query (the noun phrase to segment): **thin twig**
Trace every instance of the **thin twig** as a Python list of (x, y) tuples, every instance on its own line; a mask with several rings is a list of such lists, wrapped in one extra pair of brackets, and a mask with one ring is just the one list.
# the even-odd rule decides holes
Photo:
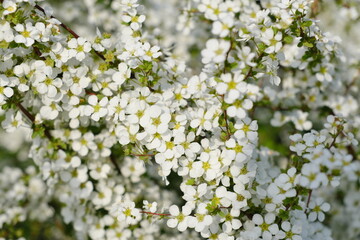
[(121, 175), (121, 171), (119, 166), (116, 161), (115, 156), (112, 154), (110, 154), (110, 158), (109, 156), (111, 162), (112, 162), (115, 168), (120, 175)]
[[(230, 139), (231, 134), (229, 129), (228, 120), (227, 110), (225, 109), (223, 109), (223, 113), (225, 122), (226, 132), (227, 136), (226, 137), (227, 140)], [(221, 95), (222, 99), (223, 103), (224, 101), (224, 95)]]
[(316, 17), (319, 12), (319, 4), (320, 6), (319, 0), (314, 0), (311, 6), (311, 17), (316, 18)]
[(306, 214), (306, 211), (309, 206), (309, 205), (311, 198), (312, 194), (312, 190), (310, 190), (308, 196), (307, 202), (306, 205), (306, 209), (304, 211)]
[(41, 60), (46, 60), (44, 56), (43, 58), (41, 51), (39, 50), (40, 49), (35, 46), (33, 46), (34, 51), (36, 55), (38, 55)]
[(228, 62), (228, 58), (230, 53), (233, 48), (233, 41), (231, 37), (230, 41), (230, 45), (229, 49), (226, 53), (226, 55), (224, 64), (223, 73), (227, 72), (226, 71), (226, 62)]
[[(79, 38), (80, 36), (74, 31), (69, 27), (63, 23), (61, 22), (60, 26), (64, 28), (67, 31), (75, 38)], [(46, 16), (46, 13), (44, 9), (40, 6), (36, 4), (35, 7), (37, 9), (44, 13)], [(95, 50), (94, 51), (102, 60), (106, 60), (106, 58), (99, 52)], [(50, 18), (53, 18), (58, 19), (54, 17), (55, 16), (50, 16)]]
[[(33, 125), (35, 122), (35, 116), (28, 111), (21, 103), (18, 103), (16, 104), (19, 109), (32, 123)], [(51, 141), (53, 140), (53, 138), (49, 130), (45, 127), (44, 128), (44, 133), (47, 138)]]
[(21, 103), (18, 103), (16, 104), (17, 106), (29, 120), (33, 123), (35, 122), (35, 116), (33, 115), (23, 106), (22, 105)]
[(171, 216), (171, 214), (157, 213), (144, 211), (140, 211), (140, 213), (150, 214), (150, 215), (165, 216)]
[(148, 156), (154, 156), (154, 154), (140, 154), (130, 153), (130, 155), (135, 156), (141, 157)]
[(336, 134), (333, 139), (333, 140), (328, 148), (329, 148), (329, 149), (335, 145), (337, 137), (343, 132), (340, 130), (338, 130)]
[[(285, 211), (289, 211), (287, 210), (291, 209), (291, 207), (295, 204), (293, 203), (291, 204), (290, 204), (286, 207)], [(296, 193), (295, 198), (298, 197), (299, 192), (297, 189)]]

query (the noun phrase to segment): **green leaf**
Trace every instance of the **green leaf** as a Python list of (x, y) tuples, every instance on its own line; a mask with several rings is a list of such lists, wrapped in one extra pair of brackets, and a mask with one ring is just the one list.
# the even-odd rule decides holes
[(303, 45), (309, 48), (312, 48), (314, 45), (312, 43), (308, 42), (303, 42)]
[(289, 36), (284, 37), (284, 42), (288, 44), (291, 44), (293, 42), (294, 38), (292, 36), (288, 35)]
[(195, 183), (195, 179), (191, 178), (192, 179), (188, 179), (186, 183), (186, 185), (194, 185)]
[(314, 23), (311, 21), (305, 21), (301, 23), (301, 26), (304, 27), (309, 27)]
[(44, 137), (45, 135), (45, 130), (43, 126), (37, 125), (33, 125), (33, 129), (32, 138), (34, 138), (38, 136), (40, 137)]
[(280, 209), (279, 214), (279, 216), (283, 221), (289, 219), (289, 211), (286, 211), (282, 209)]
[(263, 52), (267, 47), (264, 43), (261, 43), (257, 44), (257, 45), (260, 52)]
[(225, 218), (226, 214), (224, 212), (220, 211), (219, 210), (218, 214), (220, 217)]
[(297, 205), (292, 206), (292, 209), (295, 210), (303, 210), (303, 208), (299, 205), (295, 204)]
[(9, 43), (4, 40), (3, 39), (0, 43), (0, 48), (4, 48), (5, 49), (9, 47)]

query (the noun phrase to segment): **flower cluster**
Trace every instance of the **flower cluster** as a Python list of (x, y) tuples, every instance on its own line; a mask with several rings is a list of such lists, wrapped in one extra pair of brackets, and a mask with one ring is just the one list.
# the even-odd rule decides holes
[(45, 194), (48, 190), (47, 186), (36, 171), (35, 167), (32, 166), (27, 168), (24, 173), (19, 168), (4, 167), (1, 172), (0, 177), (0, 189), (1, 197), (0, 202), (1, 206), (0, 213), (0, 235), (11, 238), (19, 237), (14, 233), (6, 231), (10, 226), (14, 226), (28, 221), (33, 222), (44, 222), (49, 220), (53, 216), (54, 212), (49, 203), (50, 199), (49, 195)]
[[(358, 200), (360, 164), (356, 148), (360, 137), (358, 111), (358, 75), (353, 74), (360, 64), (360, 58), (343, 51), (340, 39), (324, 32), (315, 19), (320, 2), (307, 0), (264, 0), (260, 1), (218, 0), (161, 1), (164, 5), (153, 9), (157, 2), (153, 0), (143, 6), (136, 0), (115, 0), (110, 3), (85, 1), (88, 12), (94, 15), (88, 21), (99, 26), (93, 36), (80, 35), (54, 17), (52, 8), (40, 6), (38, 1), (2, 0), (0, 10), (0, 105), (4, 111), (1, 126), (6, 132), (13, 132), (20, 128), (30, 129), (32, 137), (29, 155), (39, 172), (31, 168), (24, 184), (19, 170), (6, 168), (0, 175), (4, 202), (0, 208), (0, 224), (8, 228), (38, 211), (46, 212), (40, 220), (44, 220), (54, 214), (72, 227), (79, 239), (195, 239), (247, 240), (258, 239), (315, 240), (332, 239), (331, 225), (338, 217), (332, 206), (333, 201), (327, 189), (340, 190), (346, 204), (340, 213), (345, 214), (355, 208)], [(354, 223), (348, 234), (349, 239), (356, 239), (360, 227)], [(31, 198), (25, 202), (26, 210), (20, 212), (25, 196)], [(53, 209), (48, 206), (51, 198), (56, 199)], [(344, 186), (351, 184), (353, 196)], [(41, 206), (31, 207), (35, 199)], [(9, 177), (9, 171), (20, 177)], [(177, 15), (166, 16), (170, 10)]]

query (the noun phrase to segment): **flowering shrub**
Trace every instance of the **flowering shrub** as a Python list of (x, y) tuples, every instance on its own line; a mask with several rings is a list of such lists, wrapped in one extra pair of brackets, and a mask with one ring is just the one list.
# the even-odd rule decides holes
[[(289, 240), (360, 239), (360, 194), (359, 187), (360, 165), (357, 146), (360, 126), (358, 99), (360, 68), (359, 33), (359, 1), (334, 1), (328, 5), (316, 0), (185, 0), (152, 0), (141, 3), (136, 0), (84, 1), (86, 8), (79, 6), (81, 1), (72, 2), (57, 14), (47, 3), (34, 0), (0, 0), (0, 104), (3, 111), (1, 126), (7, 133), (26, 129), (31, 136), (30, 147), (16, 147), (17, 151), (26, 151), (33, 164), (27, 167), (15, 166), (2, 168), (0, 175), (0, 239), (35, 238), (32, 229), (33, 224), (52, 221), (54, 231), (81, 239), (178, 239), (265, 240), (284, 239)], [(56, 17), (81, 18), (86, 13), (87, 26), (78, 27), (79, 31), (59, 21)], [(333, 34), (323, 31), (337, 24), (345, 24), (338, 33), (345, 41)]]

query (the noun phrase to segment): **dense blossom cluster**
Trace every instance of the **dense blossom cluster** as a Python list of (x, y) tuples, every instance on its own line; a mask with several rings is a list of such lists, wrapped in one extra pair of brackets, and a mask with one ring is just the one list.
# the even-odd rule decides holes
[[(332, 223), (350, 215), (351, 223), (346, 230), (347, 239), (356, 239), (360, 236), (359, 189), (360, 164), (357, 149), (360, 124), (358, 106), (359, 55), (347, 50), (339, 38), (323, 31), (316, 19), (320, 1), (300, 0), (228, 0), (146, 1), (143, 6), (138, 0), (84, 1), (89, 13), (89, 22), (97, 26), (95, 39), (90, 34), (81, 36), (52, 16), (54, 11), (39, 1), (1, 0), (0, 12), (0, 105), (4, 112), (1, 125), (6, 132), (13, 132), (19, 128), (30, 129), (32, 136), (29, 156), (36, 165), (25, 170), (5, 167), (0, 174), (0, 230), (0, 238), (13, 239), (26, 236), (10, 230), (28, 218), (43, 222), (58, 213), (65, 224), (70, 224), (79, 239), (174, 239), (267, 240), (316, 240), (333, 239), (339, 229)], [(345, 16), (358, 21), (358, 10), (351, 4), (344, 6)]]

